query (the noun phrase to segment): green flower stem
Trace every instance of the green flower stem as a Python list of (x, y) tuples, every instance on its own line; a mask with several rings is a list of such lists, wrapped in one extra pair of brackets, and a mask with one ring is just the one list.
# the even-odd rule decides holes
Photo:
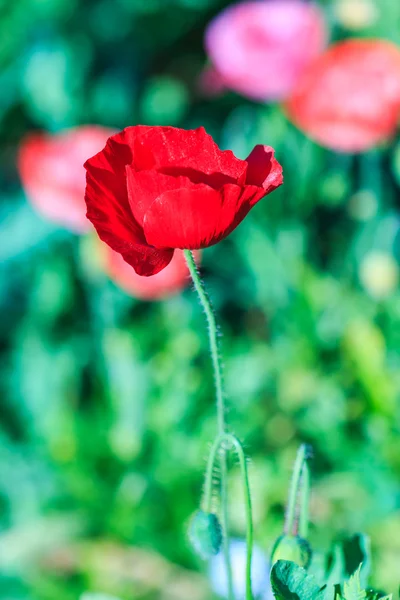
[(252, 510), (251, 497), (246, 457), (242, 446), (239, 440), (232, 434), (226, 433), (218, 436), (215, 441), (211, 449), (207, 466), (203, 503), (202, 509), (206, 512), (211, 512), (212, 508), (212, 498), (213, 476), (214, 465), (221, 447), (226, 443), (234, 447), (239, 459), (245, 498), (246, 526), (246, 545), (247, 549), (246, 556), (246, 600), (253, 600), (251, 580), (251, 568), (253, 544), (253, 531)]
[(216, 320), (209, 297), (199, 273), (194, 259), (193, 254), (190, 250), (183, 250), (194, 285), (206, 315), (209, 329), (209, 341), (214, 371), (216, 392), (217, 407), (218, 425), (218, 430), (219, 434), (226, 432), (224, 400), (222, 386), (222, 373), (218, 349), (218, 333)]
[(307, 458), (307, 449), (305, 444), (302, 444), (298, 450), (294, 467), (291, 483), (287, 508), (284, 531), (286, 535), (296, 535), (296, 513), (298, 496), (304, 469)]
[[(184, 250), (185, 258), (197, 293), (206, 315), (209, 332), (209, 340), (215, 380), (217, 411), (218, 435), (223, 435), (226, 433), (225, 410), (224, 400), (222, 386), (222, 372), (218, 349), (218, 333), (215, 315), (203, 282), (198, 271), (197, 267), (193, 254), (190, 250)], [(228, 526), (227, 487), (227, 458), (225, 448), (222, 448), (220, 459), (221, 487), (221, 523), (224, 535), (223, 547), (227, 574), (228, 588), (228, 600), (234, 599), (232, 572), (230, 556)]]
[(299, 527), (299, 534), (301, 538), (307, 539), (308, 535), (309, 517), (309, 509), (310, 487), (310, 473), (308, 465), (305, 459), (303, 466), (303, 471), (301, 481), (301, 493), (300, 504)]

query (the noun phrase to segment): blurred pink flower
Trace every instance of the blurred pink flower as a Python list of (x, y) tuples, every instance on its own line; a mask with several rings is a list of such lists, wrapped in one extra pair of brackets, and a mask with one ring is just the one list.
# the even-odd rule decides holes
[(240, 3), (227, 8), (210, 23), (206, 32), (205, 44), (208, 55), (215, 68), (220, 74), (226, 86), (244, 95), (257, 100), (276, 100), (286, 98), (305, 69), (325, 47), (327, 35), (323, 14), (317, 6), (300, 0), (260, 0)]
[[(148, 277), (144, 277), (137, 274), (131, 266), (124, 260), (120, 254), (112, 250), (108, 245), (101, 243), (100, 252), (104, 270), (115, 283), (128, 294), (134, 297), (145, 300), (159, 300), (176, 294), (189, 284), (191, 280), (188, 268), (182, 250), (175, 250), (174, 255), (171, 261), (163, 270), (156, 274)], [(200, 257), (200, 252), (195, 252), (196, 261), (199, 263)]]
[(31, 133), (23, 139), (20, 146), (18, 158), (18, 167), (22, 183), (27, 197), (36, 210), (49, 220), (57, 223), (75, 232), (81, 233), (90, 229), (91, 225), (86, 216), (86, 206), (84, 201), (85, 181), (85, 171), (83, 164), (88, 157), (97, 153), (104, 147), (108, 138), (114, 131), (100, 126), (86, 125), (55, 134), (41, 133)]

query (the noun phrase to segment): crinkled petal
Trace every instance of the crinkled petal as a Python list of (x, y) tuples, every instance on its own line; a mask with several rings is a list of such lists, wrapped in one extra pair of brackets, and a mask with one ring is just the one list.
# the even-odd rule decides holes
[[(173, 256), (173, 251), (160, 251), (150, 247), (147, 243), (142, 229), (133, 216), (128, 199), (125, 168), (134, 161), (133, 156), (134, 141), (132, 137), (133, 131), (125, 130), (109, 139), (105, 148), (85, 163), (85, 167), (87, 171), (85, 199), (87, 206), (87, 217), (93, 224), (100, 238), (107, 243), (115, 250), (121, 253), (126, 261), (133, 266), (137, 273), (148, 276), (157, 273), (169, 263)], [(148, 128), (142, 128), (136, 127), (136, 133), (140, 133)], [(140, 154), (141, 165), (145, 164), (145, 156)]]
[[(174, 254), (174, 249), (166, 249), (158, 250), (149, 246), (137, 245), (132, 247), (127, 251), (120, 251), (123, 258), (127, 263), (131, 265), (137, 274), (146, 277), (152, 276), (157, 274), (170, 264)], [(113, 248), (112, 244), (108, 242), (111, 248)]]
[[(189, 271), (182, 251), (178, 250), (174, 253), (174, 257), (168, 266), (156, 275), (149, 277), (142, 277), (136, 274), (132, 268), (124, 261), (120, 254), (112, 251), (107, 244), (102, 244), (101, 249), (106, 269), (111, 278), (123, 289), (134, 297), (146, 300), (154, 300), (163, 299), (177, 293), (186, 286), (189, 285), (190, 279)], [(199, 260), (198, 254), (196, 259)]]
[(109, 139), (104, 149), (86, 162), (84, 166), (87, 170), (85, 199), (87, 206), (87, 217), (92, 222), (99, 234), (103, 232), (109, 232), (126, 243), (145, 243), (143, 232), (133, 216), (128, 201), (125, 167), (132, 162), (132, 150), (124, 141), (124, 132)]
[(101, 240), (108, 244), (112, 249), (121, 254), (123, 258), (135, 271), (138, 275), (145, 276), (151, 276), (156, 274), (166, 267), (172, 259), (174, 253), (174, 249), (157, 249), (145, 244), (131, 243), (122, 241), (120, 237), (113, 235), (113, 233), (103, 229), (98, 229), (97, 232)]
[[(210, 135), (208, 135), (203, 127), (193, 130), (186, 130), (170, 127), (147, 129), (140, 137), (141, 148), (153, 154), (154, 164), (151, 166), (165, 173), (173, 175), (177, 173), (168, 170), (172, 168), (180, 168), (180, 174), (189, 176), (191, 171), (197, 173), (197, 182), (210, 183), (199, 178), (199, 174), (209, 175), (222, 174), (229, 178), (231, 183), (238, 183), (244, 180), (246, 168), (246, 162), (235, 157), (231, 150), (221, 151)], [(227, 183), (226, 179), (221, 183)]]
[(167, 191), (182, 188), (190, 189), (196, 186), (186, 177), (180, 176), (176, 177), (168, 175), (152, 170), (141, 171), (137, 172), (131, 167), (127, 165), (126, 169), (128, 196), (130, 207), (136, 221), (143, 227), (144, 216), (146, 212), (156, 198)]
[(256, 145), (246, 160), (248, 166), (247, 169), (246, 184), (258, 186), (264, 189), (264, 195), (271, 192), (283, 183), (283, 179), (282, 168), (278, 161), (274, 158), (274, 150), (271, 146)]
[(250, 206), (242, 208), (242, 190), (239, 186), (232, 184), (226, 184), (219, 192), (207, 186), (200, 184), (194, 189), (183, 188), (169, 191), (162, 194), (155, 200), (147, 211), (144, 218), (144, 231), (148, 243), (161, 248), (168, 248), (195, 249), (204, 248), (215, 244), (225, 237), (235, 228), (248, 212)]

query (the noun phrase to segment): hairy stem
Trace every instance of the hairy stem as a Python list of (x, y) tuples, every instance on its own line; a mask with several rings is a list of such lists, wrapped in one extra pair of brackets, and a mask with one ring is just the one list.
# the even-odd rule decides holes
[[(211, 303), (202, 280), (198, 271), (197, 267), (193, 254), (190, 250), (184, 250), (185, 258), (197, 293), (205, 313), (208, 325), (209, 335), (209, 341), (214, 373), (216, 392), (217, 418), (218, 428), (218, 436), (226, 434), (225, 409), (224, 399), (222, 385), (222, 372), (218, 348), (218, 332), (216, 320)], [(221, 487), (221, 523), (224, 534), (223, 545), (227, 575), (228, 589), (228, 596), (229, 600), (234, 599), (232, 573), (230, 556), (228, 526), (227, 487), (227, 456), (225, 448), (222, 446), (220, 457)]]
[(211, 449), (207, 466), (205, 486), (203, 502), (203, 510), (206, 512), (211, 512), (213, 475), (214, 464), (221, 446), (225, 443), (231, 444), (238, 455), (241, 472), (245, 501), (246, 527), (246, 545), (247, 549), (246, 558), (246, 600), (253, 600), (251, 582), (251, 567), (253, 543), (253, 531), (252, 510), (251, 497), (247, 464), (245, 454), (242, 446), (239, 440), (232, 434), (225, 433), (218, 436), (215, 441)]
[(310, 484), (310, 472), (309, 467), (306, 460), (303, 466), (303, 470), (301, 482), (300, 512), (299, 519), (299, 536), (305, 539), (308, 537), (309, 515)]

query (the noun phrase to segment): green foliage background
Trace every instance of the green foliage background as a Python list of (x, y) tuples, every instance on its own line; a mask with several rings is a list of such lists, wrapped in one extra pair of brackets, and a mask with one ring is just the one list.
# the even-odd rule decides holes
[[(230, 425), (244, 441), (252, 460), (250, 469), (257, 542), (267, 553), (281, 529), (289, 472), (299, 442), (308, 441), (315, 450), (311, 542), (322, 550), (340, 533), (364, 530), (373, 537), (374, 585), (393, 590), (399, 583), (400, 547), (400, 457), (399, 426), (400, 295), (398, 290), (400, 149), (397, 141), (362, 156), (339, 156), (317, 147), (288, 123), (280, 107), (255, 104), (230, 92), (209, 100), (199, 93), (197, 80), (206, 60), (201, 42), (206, 24), (227, 2), (211, 0), (4, 0), (0, 1), (0, 182), (2, 195), (0, 241), (1, 366), (0, 483), (0, 597), (9, 600), (72, 600), (88, 588), (132, 598), (205, 598), (209, 594), (205, 577), (195, 572), (204, 569), (187, 547), (186, 522), (198, 503), (207, 450), (215, 429), (212, 376), (203, 315), (191, 290), (161, 303), (144, 303), (126, 296), (97, 269), (91, 242), (45, 223), (26, 203), (16, 169), (16, 151), (23, 134), (37, 128), (53, 131), (91, 122), (120, 128), (134, 123), (171, 124), (188, 128), (203, 125), (224, 146), (244, 158), (255, 143), (273, 144), (284, 167), (285, 186), (257, 205), (230, 238), (203, 253), (202, 269), (220, 319)], [(400, 6), (390, 0), (378, 0), (376, 23), (355, 35), (377, 35), (400, 42)], [(239, 480), (233, 467), (230, 481), (232, 530), (239, 537), (245, 532)], [(354, 35), (336, 21), (334, 2), (323, 2), (333, 40)]]

